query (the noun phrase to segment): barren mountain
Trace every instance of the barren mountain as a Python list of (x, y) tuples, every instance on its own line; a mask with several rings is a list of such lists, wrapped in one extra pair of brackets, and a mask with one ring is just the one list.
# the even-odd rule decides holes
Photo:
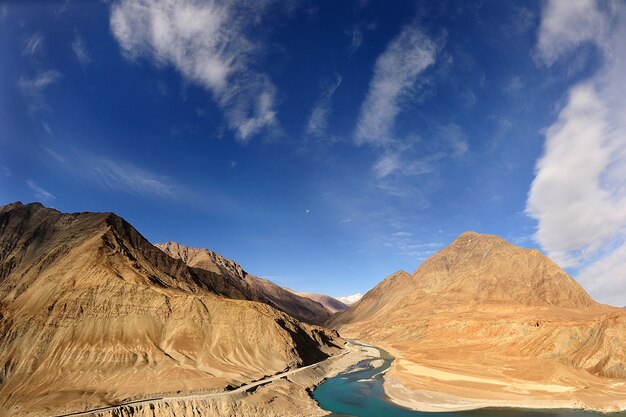
[(0, 208), (0, 392), (0, 415), (52, 415), (161, 394), (205, 390), (223, 390), (285, 370), (316, 362), (338, 351), (339, 340), (335, 334), (318, 327), (304, 324), (264, 303), (254, 301), (256, 290), (235, 277), (190, 267), (153, 246), (127, 222), (111, 213), (82, 213), (64, 214), (37, 204), (14, 203)]
[(307, 292), (297, 292), (291, 291), (298, 295), (312, 300), (322, 305), (325, 309), (331, 313), (335, 313), (345, 311), (349, 306), (340, 301), (335, 298), (331, 297), (327, 295), (311, 293)]
[(412, 274), (400, 271), (385, 279), (348, 310), (334, 317), (333, 322), (343, 335), (379, 345), (391, 351), (397, 358), (386, 377), (385, 390), (391, 398), (407, 406), (424, 410), (437, 410), (500, 406), (584, 407), (602, 410), (626, 409), (626, 311), (594, 302), (582, 288), (559, 267), (538, 251), (519, 248), (496, 236), (468, 232), (428, 259)]
[(225, 279), (240, 282), (252, 291), (254, 299), (268, 304), (302, 321), (312, 324), (322, 324), (330, 317), (330, 312), (322, 305), (314, 300), (296, 294), (269, 281), (247, 273), (239, 264), (208, 249), (200, 248), (192, 248), (173, 242), (154, 244), (159, 248), (172, 257), (180, 259), (190, 266), (204, 269), (224, 277)]

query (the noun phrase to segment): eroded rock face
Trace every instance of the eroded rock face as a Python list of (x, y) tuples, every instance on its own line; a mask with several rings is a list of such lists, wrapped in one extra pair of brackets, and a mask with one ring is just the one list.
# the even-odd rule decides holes
[(297, 319), (308, 323), (320, 325), (326, 322), (331, 313), (320, 303), (307, 297), (292, 292), (269, 281), (247, 273), (239, 264), (208, 249), (200, 248), (192, 248), (173, 242), (154, 244), (159, 248), (172, 257), (183, 260), (189, 266), (206, 270), (220, 275), (231, 280), (238, 280), (244, 285), (251, 290), (253, 299), (267, 303)]
[(264, 303), (256, 301), (255, 290), (237, 278), (188, 266), (151, 245), (130, 224), (110, 213), (83, 213), (63, 214), (36, 204), (23, 205), (15, 203), (0, 208), (0, 335), (0, 412), (13, 415), (48, 414), (91, 408), (132, 398), (140, 398), (158, 393), (172, 393), (199, 390), (221, 390), (285, 370), (318, 361), (337, 351), (340, 344), (337, 334), (318, 327), (304, 324)]
[[(356, 338), (388, 348), (401, 359), (396, 362), (388, 377), (409, 390), (429, 389), (434, 392), (462, 392), (477, 379), (440, 374), (449, 381), (424, 380), (417, 375), (432, 366), (436, 369), (481, 376), (481, 378), (505, 383), (489, 388), (496, 397), (506, 400), (524, 398), (553, 398), (596, 409), (602, 409), (593, 398), (626, 398), (626, 331), (626, 314), (624, 310), (596, 303), (578, 284), (554, 263), (538, 251), (519, 248), (496, 236), (467, 232), (427, 260), (412, 274), (400, 271), (385, 279), (349, 309), (333, 318), (333, 324), (345, 336)], [(515, 380), (541, 383), (528, 385), (555, 391), (547, 392), (519, 389), (527, 393), (498, 392)], [(482, 396), (486, 392), (484, 386), (467, 391), (467, 396)]]

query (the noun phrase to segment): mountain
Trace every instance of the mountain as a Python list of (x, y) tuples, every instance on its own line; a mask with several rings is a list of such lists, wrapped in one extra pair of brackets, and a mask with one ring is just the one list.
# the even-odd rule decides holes
[(154, 244), (170, 256), (181, 260), (191, 267), (200, 268), (222, 276), (224, 279), (239, 282), (251, 290), (253, 299), (264, 302), (304, 322), (321, 325), (329, 318), (330, 312), (322, 305), (314, 300), (296, 294), (269, 281), (247, 273), (239, 264), (208, 249), (200, 248), (192, 248), (173, 242)]
[(334, 332), (303, 323), (264, 303), (256, 301), (256, 289), (236, 277), (190, 267), (153, 246), (127, 222), (112, 213), (61, 213), (38, 204), (23, 205), (19, 202), (0, 207), (0, 365), (0, 415), (53, 415), (167, 393), (214, 390), (220, 391), (288, 369), (316, 362), (337, 352), (342, 342)]
[(379, 345), (397, 357), (385, 379), (386, 394), (403, 405), (427, 411), (484, 406), (544, 406), (583, 407), (606, 411), (626, 409), (626, 311), (596, 303), (579, 284), (539, 251), (519, 248), (496, 236), (468, 232), (428, 259), (411, 274), (402, 270), (389, 276), (346, 311), (333, 317), (331, 322), (344, 336)]
[(325, 309), (331, 313), (335, 313), (347, 310), (349, 306), (335, 298), (331, 297), (327, 295), (311, 293), (307, 292), (297, 292), (291, 291), (298, 295), (312, 300), (322, 305)]
[(360, 293), (357, 293), (352, 295), (341, 297), (337, 297), (337, 300), (349, 306), (353, 304), (362, 298), (364, 296)]

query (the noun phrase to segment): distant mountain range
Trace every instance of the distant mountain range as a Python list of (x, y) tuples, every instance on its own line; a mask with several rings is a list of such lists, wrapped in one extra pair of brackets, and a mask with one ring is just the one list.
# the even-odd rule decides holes
[[(346, 310), (340, 305), (335, 305), (328, 296), (318, 296), (312, 297), (286, 289), (271, 282), (248, 273), (236, 262), (205, 248), (190, 248), (175, 242), (167, 242), (154, 244), (171, 257), (181, 260), (191, 267), (200, 268), (215, 273), (228, 279), (240, 282), (251, 290), (256, 298), (304, 322), (320, 325), (327, 321), (333, 312)], [(329, 309), (321, 301), (323, 298), (330, 307)]]
[(338, 297), (337, 300), (347, 305), (351, 305), (360, 300), (363, 296), (361, 293), (357, 293), (352, 295), (342, 297)]

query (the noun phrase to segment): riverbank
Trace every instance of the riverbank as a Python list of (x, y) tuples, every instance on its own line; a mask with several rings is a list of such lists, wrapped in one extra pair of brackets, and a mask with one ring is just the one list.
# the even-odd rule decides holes
[(219, 415), (225, 417), (255, 417), (261, 415), (268, 417), (310, 417), (328, 415), (327, 411), (321, 409), (308, 393), (327, 378), (332, 378), (355, 364), (377, 352), (375, 348), (356, 345), (347, 341), (344, 352), (318, 363), (270, 377), (231, 391), (216, 393), (205, 393), (175, 397), (164, 397), (137, 401), (129, 404), (108, 407), (101, 409), (71, 414), (75, 417), (87, 415), (101, 417), (194, 417), (200, 415)]
[(396, 359), (384, 377), (384, 391), (389, 400), (396, 404), (416, 411), (429, 412), (448, 412), (473, 410), (483, 408), (562, 409), (585, 410), (606, 413), (612, 413), (626, 410), (626, 381), (612, 380), (595, 376), (583, 371), (573, 371), (553, 362), (527, 361), (501, 363), (492, 358), (486, 367), (484, 358), (472, 367), (471, 352), (453, 359), (444, 360), (439, 354), (436, 360), (428, 360), (426, 354), (407, 358), (406, 353), (391, 346), (384, 346)]

